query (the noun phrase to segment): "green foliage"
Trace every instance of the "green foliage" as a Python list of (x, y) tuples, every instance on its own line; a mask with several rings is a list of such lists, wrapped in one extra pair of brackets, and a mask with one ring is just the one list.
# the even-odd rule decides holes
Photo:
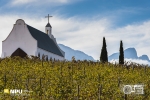
[[(17, 57), (13, 57), (15, 58), (10, 58), (0, 59), (0, 89), (1, 93), (0, 96), (0, 100), (7, 100), (14, 99), (20, 100), (20, 98), (26, 98), (29, 100), (73, 100), (78, 98), (81, 100), (96, 100), (100, 99), (105, 100), (123, 100), (124, 93), (121, 90), (120, 86), (129, 84), (134, 85), (139, 83), (143, 83), (145, 85), (144, 90), (145, 95), (137, 95), (129, 94), (126, 99), (133, 100), (150, 100), (150, 67), (143, 67), (139, 65), (134, 64), (127, 67), (125, 65), (121, 65), (106, 63), (101, 64), (100, 62), (84, 61), (76, 61), (74, 58), (73, 61), (42, 61), (38, 59), (30, 59), (28, 58), (24, 59)], [(29, 92), (29, 96), (25, 95), (26, 96), (12, 96), (8, 94), (3, 94), (3, 89), (20, 89), (32, 91), (34, 92), (30, 93)]]
[(124, 64), (124, 55), (123, 44), (121, 40), (120, 42), (120, 49), (119, 60), (119, 64)]
[(103, 45), (101, 50), (100, 61), (103, 63), (108, 62), (108, 58), (106, 45), (105, 37), (103, 37)]

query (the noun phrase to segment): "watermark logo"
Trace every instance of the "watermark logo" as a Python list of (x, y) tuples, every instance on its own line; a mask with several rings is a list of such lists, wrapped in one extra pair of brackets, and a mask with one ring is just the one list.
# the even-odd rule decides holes
[(10, 93), (9, 89), (4, 89), (4, 93), (10, 94), (8, 93)]
[(122, 89), (123, 89), (124, 94), (132, 94), (130, 93), (139, 94), (144, 94), (144, 85), (124, 85)]
[(4, 93), (9, 94), (13, 96), (15, 95), (15, 96), (19, 95), (17, 96), (29, 96), (31, 94), (28, 94), (34, 91), (23, 90), (21, 89), (9, 89), (11, 90), (7, 89), (4, 89)]

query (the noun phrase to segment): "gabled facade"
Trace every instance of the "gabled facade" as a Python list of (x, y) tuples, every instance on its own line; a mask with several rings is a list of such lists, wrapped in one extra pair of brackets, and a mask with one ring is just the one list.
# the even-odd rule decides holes
[(2, 57), (19, 56), (24, 57), (22, 56), (28, 55), (39, 56), (41, 59), (43, 55), (47, 56), (49, 60), (51, 58), (57, 60), (64, 60), (65, 54), (65, 52), (61, 50), (57, 44), (56, 40), (52, 34), (52, 28), (50, 24), (48, 23), (45, 28), (46, 33), (42, 32), (37, 29), (33, 28), (33, 27), (26, 24), (22, 19), (18, 19), (14, 25), (13, 29), (12, 30), (8, 36), (3, 42), (2, 40)]

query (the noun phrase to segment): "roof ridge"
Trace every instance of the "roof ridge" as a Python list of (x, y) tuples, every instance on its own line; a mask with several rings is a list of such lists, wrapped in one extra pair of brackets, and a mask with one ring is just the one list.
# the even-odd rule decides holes
[(38, 30), (38, 29), (27, 24), (27, 26), (28, 26), (35, 29), (36, 30), (41, 32), (45, 34), (46, 36), (47, 34), (40, 30)]
[(51, 27), (52, 29), (52, 27), (49, 22), (48, 22), (46, 26), (47, 27)]

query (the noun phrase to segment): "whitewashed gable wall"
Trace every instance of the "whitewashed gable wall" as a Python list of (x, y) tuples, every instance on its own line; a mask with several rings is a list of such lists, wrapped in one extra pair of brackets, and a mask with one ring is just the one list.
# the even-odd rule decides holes
[(20, 48), (29, 55), (34, 55), (36, 54), (37, 46), (37, 40), (35, 40), (29, 32), (29, 31), (25, 23), (22, 19), (20, 19), (16, 21), (16, 25), (15, 23), (14, 26), (8, 37), (3, 41), (2, 42), (2, 57), (12, 56), (10, 55), (18, 48)]

